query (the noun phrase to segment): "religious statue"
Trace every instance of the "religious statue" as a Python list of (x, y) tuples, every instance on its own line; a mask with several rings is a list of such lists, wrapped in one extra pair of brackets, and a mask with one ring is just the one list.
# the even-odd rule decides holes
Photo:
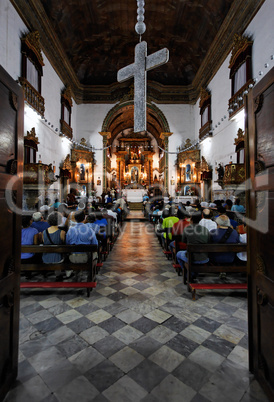
[(138, 170), (135, 166), (133, 169), (132, 167), (131, 174), (131, 182), (134, 183), (138, 183), (139, 176), (138, 174)]
[(80, 180), (84, 181), (85, 179), (85, 168), (84, 164), (81, 164), (80, 167)]
[(216, 166), (216, 171), (218, 175), (218, 181), (222, 181), (224, 176), (224, 168), (220, 162), (217, 169), (217, 167)]
[(192, 165), (188, 164), (186, 166), (186, 181), (190, 181), (191, 179), (191, 166)]

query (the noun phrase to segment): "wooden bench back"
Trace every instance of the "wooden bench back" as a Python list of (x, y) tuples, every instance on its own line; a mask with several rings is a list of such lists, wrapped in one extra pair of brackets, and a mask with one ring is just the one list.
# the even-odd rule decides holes
[(78, 245), (46, 245), (40, 244), (42, 245), (22, 245), (21, 248), (21, 252), (24, 253), (66, 253), (85, 252), (97, 252), (98, 246), (96, 245), (88, 245), (84, 244)]
[(86, 263), (71, 263), (68, 259), (61, 263), (56, 263), (46, 264), (42, 262), (33, 263), (21, 264), (21, 269), (24, 271), (30, 271), (43, 270), (48, 271), (61, 270), (67, 270), (71, 269), (79, 271), (84, 270), (92, 270), (92, 277), (96, 276), (95, 275), (95, 261), (97, 261), (93, 259), (93, 253), (97, 252), (98, 248), (97, 245), (21, 245), (21, 252), (33, 253), (37, 254), (46, 253), (57, 253), (66, 254), (80, 252), (87, 252), (91, 253), (91, 257), (89, 259)]
[(232, 253), (247, 252), (247, 244), (239, 243), (220, 244), (216, 243), (214, 244), (187, 244), (188, 256), (188, 271), (195, 273), (209, 273), (228, 272), (241, 273), (246, 272), (246, 264), (238, 265), (234, 262), (225, 264), (215, 264), (213, 263), (201, 265), (202, 264), (196, 264), (193, 260), (193, 253), (205, 252), (208, 253), (223, 253)]
[(227, 243), (223, 244), (217, 243), (210, 243), (208, 244), (205, 243), (201, 244), (187, 244), (187, 250), (192, 253), (193, 252), (197, 253), (202, 252), (206, 252), (210, 253), (215, 252), (237, 252), (235, 253), (242, 252), (246, 252), (247, 250), (247, 244), (243, 243)]

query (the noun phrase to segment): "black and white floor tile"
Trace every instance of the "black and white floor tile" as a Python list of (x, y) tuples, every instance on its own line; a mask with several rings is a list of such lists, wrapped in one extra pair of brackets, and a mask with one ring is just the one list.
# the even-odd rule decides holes
[(197, 301), (193, 301), (184, 284), (164, 255), (155, 235), (152, 225), (144, 221), (137, 222), (142, 212), (133, 212), (133, 221), (125, 221), (119, 238), (97, 277), (97, 286), (88, 298), (85, 292), (73, 289), (59, 290), (24, 289), (21, 293), (19, 371), (16, 383), (4, 402), (135, 402), (139, 401), (148, 402), (267, 402), (267, 398), (248, 369), (247, 302), (245, 293), (222, 291), (198, 293)]

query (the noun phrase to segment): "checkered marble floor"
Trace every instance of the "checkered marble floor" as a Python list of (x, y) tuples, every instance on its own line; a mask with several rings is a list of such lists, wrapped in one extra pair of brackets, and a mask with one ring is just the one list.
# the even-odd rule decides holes
[(138, 220), (141, 212), (134, 212), (131, 216), (136, 219), (124, 223), (121, 234), (111, 253), (97, 277), (97, 286), (88, 299), (85, 292), (74, 290), (26, 290), (21, 291), (19, 372), (16, 384), (6, 398), (5, 402), (58, 402), (139, 402), (205, 402), (209, 401), (228, 402), (261, 402), (269, 401), (248, 370), (247, 302), (245, 293), (214, 292), (202, 292), (194, 303), (181, 279), (174, 271), (171, 262), (166, 259), (158, 242), (151, 224)]

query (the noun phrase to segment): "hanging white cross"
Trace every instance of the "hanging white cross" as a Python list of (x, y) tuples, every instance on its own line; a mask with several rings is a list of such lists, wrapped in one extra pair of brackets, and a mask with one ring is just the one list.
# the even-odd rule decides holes
[(146, 72), (167, 62), (169, 58), (169, 52), (167, 48), (165, 48), (147, 56), (147, 43), (144, 40), (136, 45), (135, 50), (135, 59), (134, 63), (119, 70), (117, 76), (118, 82), (122, 82), (134, 77), (134, 132), (146, 131), (146, 86), (147, 82), (146, 77)]

